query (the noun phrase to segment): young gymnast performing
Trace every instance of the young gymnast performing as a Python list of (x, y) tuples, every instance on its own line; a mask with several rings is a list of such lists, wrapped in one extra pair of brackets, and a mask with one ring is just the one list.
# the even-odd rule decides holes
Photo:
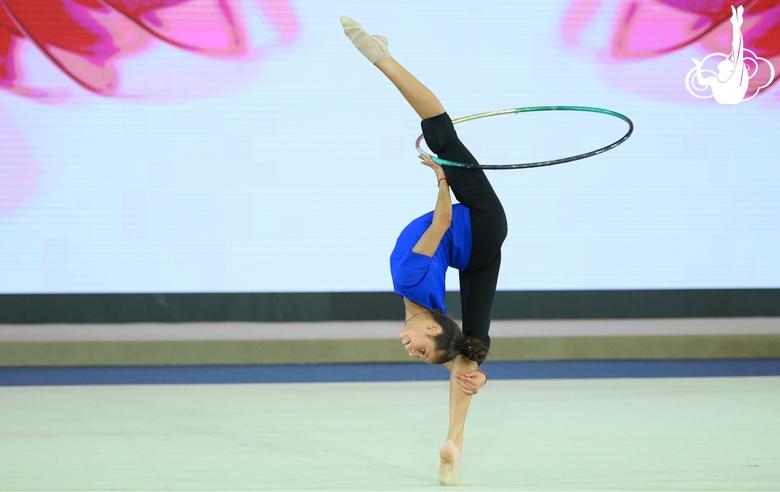
[[(487, 376), (477, 368), (485, 359), (490, 345), (489, 335), (490, 313), (496, 288), (501, 258), (501, 247), (507, 233), (507, 223), (503, 208), (482, 169), (442, 167), (426, 156), (419, 155), (423, 164), (433, 169), (437, 177), (438, 195), (434, 211), (415, 219), (400, 234), (390, 259), (394, 290), (403, 297), (406, 313), (404, 327), (399, 337), (410, 356), (420, 358), (429, 363), (443, 364), (450, 370), (449, 429), (447, 439), (440, 451), (439, 481), (443, 485), (461, 485), (458, 475), (463, 444), (463, 431), (471, 397), (487, 382)], [(387, 38), (369, 35), (359, 23), (348, 17), (341, 17), (344, 32), (362, 54), (392, 82), (420, 117), (423, 133), (428, 147), (442, 159), (476, 165), (475, 159), (458, 138), (451, 121), (437, 97), (389, 54)], [(463, 331), (447, 316), (444, 302), (446, 270), (449, 266), (459, 270)], [(452, 205), (450, 188), (460, 203)]]

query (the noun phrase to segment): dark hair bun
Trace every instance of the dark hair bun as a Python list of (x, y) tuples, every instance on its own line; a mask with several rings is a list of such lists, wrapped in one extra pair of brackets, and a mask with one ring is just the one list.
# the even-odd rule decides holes
[(488, 350), (487, 346), (480, 340), (476, 338), (469, 338), (464, 340), (464, 343), (460, 351), (461, 355), (480, 364), (485, 360)]
[(438, 364), (443, 364), (454, 359), (459, 355), (461, 355), (480, 364), (485, 360), (488, 352), (488, 347), (480, 339), (464, 337), (461, 329), (457, 323), (439, 310), (432, 310), (430, 314), (433, 319), (441, 328), (441, 332), (433, 337), (436, 351), (440, 353), (433, 363)]

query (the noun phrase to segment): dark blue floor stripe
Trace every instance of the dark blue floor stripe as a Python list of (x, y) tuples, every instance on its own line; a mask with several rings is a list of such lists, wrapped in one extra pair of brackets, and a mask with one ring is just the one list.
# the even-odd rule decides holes
[[(249, 383), (396, 381), (446, 380), (449, 373), (442, 367), (420, 363), (276, 365), (192, 366), (131, 366), (109, 367), (0, 367), (0, 386), (126, 384), (224, 384)], [(584, 361), (554, 361), (486, 362), (482, 367), (492, 379), (543, 379), (610, 378), (686, 377), (752, 376), (780, 376), (780, 359), (727, 359), (721, 360)]]

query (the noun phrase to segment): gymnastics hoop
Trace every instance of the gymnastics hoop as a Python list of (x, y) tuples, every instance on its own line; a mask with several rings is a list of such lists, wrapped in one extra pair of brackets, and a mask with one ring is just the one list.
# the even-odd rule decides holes
[(417, 151), (423, 155), (430, 157), (435, 162), (443, 166), (495, 170), (533, 168), (554, 165), (582, 159), (594, 156), (615, 148), (629, 138), (633, 132), (634, 128), (633, 122), (624, 115), (607, 109), (581, 106), (537, 106), (505, 109), (476, 114), (462, 117), (452, 120), (453, 124), (489, 117), (507, 114), (544, 111), (571, 111), (590, 112), (606, 114), (621, 119), (627, 123), (629, 128), (626, 134), (618, 140), (604, 147), (585, 153), (554, 160), (515, 164), (479, 165), (461, 163), (438, 158), (431, 155), (422, 150), (420, 144), (425, 135), (420, 135), (415, 142)]

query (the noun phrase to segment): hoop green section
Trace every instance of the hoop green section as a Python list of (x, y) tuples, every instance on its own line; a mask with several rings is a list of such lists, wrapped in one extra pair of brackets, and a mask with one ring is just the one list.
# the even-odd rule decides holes
[(537, 106), (530, 107), (513, 108), (482, 113), (461, 117), (453, 120), (453, 124), (489, 117), (507, 114), (544, 111), (574, 111), (600, 113), (618, 118), (628, 123), (628, 131), (618, 140), (606, 146), (593, 151), (568, 157), (552, 160), (527, 163), (486, 165), (476, 165), (456, 162), (434, 157), (422, 150), (420, 144), (424, 137), (420, 134), (415, 143), (418, 153), (431, 157), (433, 161), (443, 166), (485, 169), (493, 170), (510, 169), (521, 169), (548, 166), (570, 162), (594, 156), (615, 148), (629, 138), (633, 132), (634, 128), (633, 122), (625, 115), (611, 110), (601, 108), (580, 106)]

